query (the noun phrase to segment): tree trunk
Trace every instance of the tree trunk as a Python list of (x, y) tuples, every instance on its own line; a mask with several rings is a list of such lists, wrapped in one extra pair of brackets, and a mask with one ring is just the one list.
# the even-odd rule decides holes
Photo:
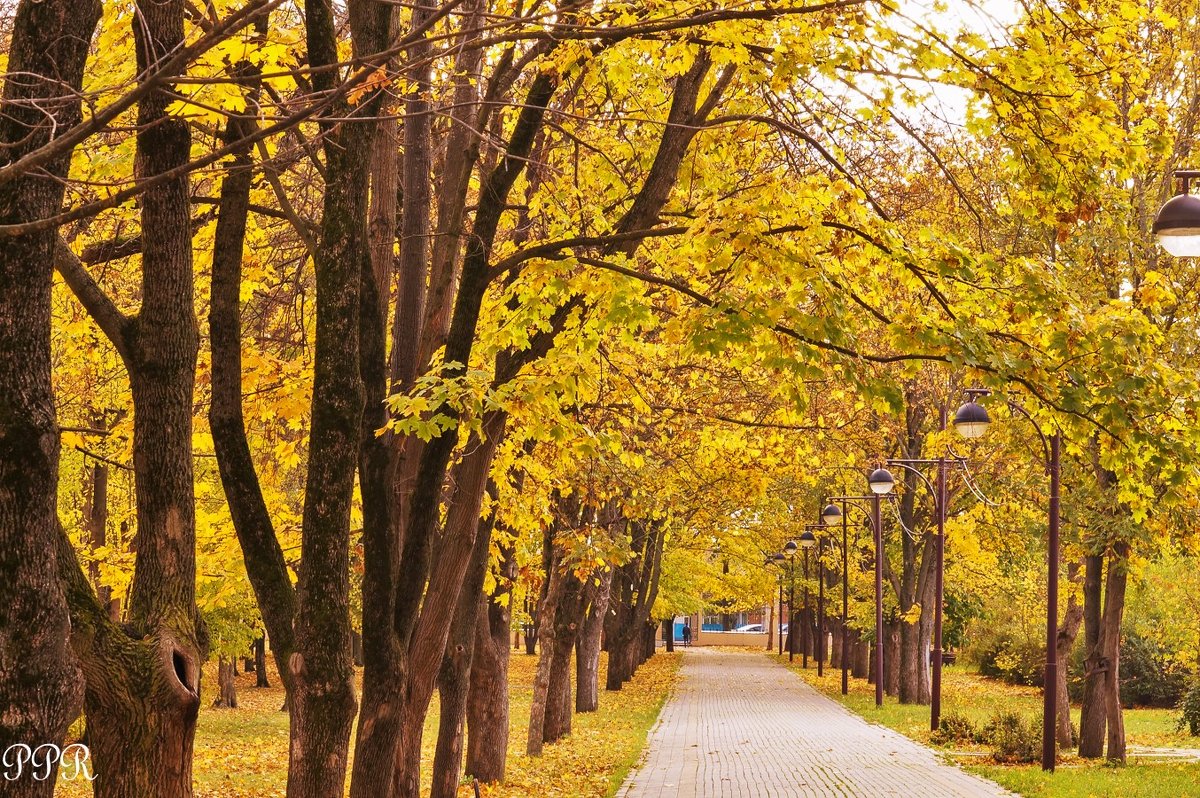
[(871, 671), (873, 667), (874, 658), (870, 656), (870, 643), (861, 639), (857, 630), (848, 632), (852, 637), (851, 665), (853, 677), (871, 680)]
[(480, 429), (469, 436), (465, 453), (455, 466), (450, 482), (454, 486), (447, 509), (445, 524), (430, 571), (427, 595), (416, 618), (407, 653), (406, 689), (402, 730), (394, 767), (393, 798), (416, 798), (419, 793), (420, 744), (426, 716), (448, 640), (453, 618), (466, 578), (466, 573), (478, 535), (481, 508), (494, 455), (504, 435), (507, 415), (499, 410), (484, 413)]
[(1076, 742), (1071, 721), (1068, 688), (1068, 676), (1071, 654), (1083, 617), (1083, 610), (1072, 593), (1069, 599), (1062, 623), (1058, 629), (1056, 643), (1057, 661), (1058, 663), (1056, 696), (1057, 740), (1059, 748), (1072, 748)]
[(630, 679), (645, 656), (645, 627), (657, 593), (659, 576), (661, 571), (662, 531), (658, 522), (631, 522), (633, 546), (635, 558), (618, 569), (614, 575), (613, 588), (610, 592), (610, 611), (606, 616), (604, 635), (607, 641), (609, 652), (606, 689), (612, 691), (618, 690)]
[[(133, 452), (137, 509), (136, 558), (123, 641), (105, 624), (81, 622), (76, 649), (83, 661), (88, 683), (85, 704), (88, 726), (105, 732), (90, 739), (97, 773), (105, 774), (93, 784), (97, 798), (133, 796), (192, 796), (192, 746), (199, 703), (201, 650), (195, 607), (195, 522), (192, 431), (194, 381), (199, 339), (195, 314), (188, 177), (180, 173), (147, 189), (141, 199), (142, 259), (142, 306), (137, 317), (126, 319), (104, 298), (98, 320), (124, 359), (129, 374), (134, 410)], [(169, 77), (138, 103), (137, 168), (140, 180), (180, 170), (190, 159), (191, 139), (188, 121), (166, 112), (174, 97)], [(139, 75), (154, 75), (155, 65), (183, 44), (185, 2), (172, 0), (158, 3), (139, 2), (132, 22)]]
[[(437, 742), (432, 772), (431, 798), (456, 798), (461, 775), (465, 716), (467, 706), (483, 585), (488, 568), (494, 515), (480, 521), (466, 576), (459, 597), (438, 680), (440, 710)], [(495, 486), (489, 484), (489, 495), (496, 498)]]
[(661, 623), (662, 631), (662, 635), (665, 651), (671, 654), (674, 650), (673, 637), (673, 619), (669, 617), (662, 619)]
[[(900, 640), (900, 658), (899, 699), (900, 703), (926, 705), (930, 704), (932, 699), (930, 665), (930, 645), (933, 624), (932, 612), (922, 612), (920, 618), (914, 623), (908, 623), (902, 619), (898, 621)], [(931, 594), (922, 606), (931, 608), (933, 599)]]
[[(262, 491), (246, 432), (242, 406), (242, 338), (241, 309), (242, 271), (250, 193), (254, 177), (250, 143), (235, 148), (221, 185), (213, 247), (209, 326), (211, 356), (211, 397), (209, 421), (220, 477), (247, 571), (266, 630), (271, 637), (277, 670), (286, 690), (289, 680), (287, 663), (294, 641), (295, 590)], [(231, 143), (251, 135), (258, 125), (250, 114), (230, 116), (226, 126), (226, 141)], [(257, 78), (253, 68), (245, 66), (244, 82), (252, 92), (257, 91)], [(264, 15), (256, 24), (257, 34), (265, 38), (269, 21)]]
[(1085, 558), (1084, 599), (1083, 616), (1085, 655), (1085, 679), (1081, 710), (1079, 756), (1085, 758), (1098, 758), (1103, 755), (1107, 722), (1106, 695), (1103, 689), (1104, 673), (1104, 657), (1100, 646), (1102, 622), (1102, 591), (1104, 560), (1102, 555), (1090, 555)]
[[(7, 238), (0, 246), (0, 423), (0, 708), (0, 753), (15, 745), (59, 744), (78, 711), (82, 693), (81, 673), (69, 647), (71, 631), (67, 602), (53, 556), (58, 534), (57, 498), (59, 442), (51, 374), (51, 285), (57, 233), (54, 229)], [(71, 128), (79, 119), (81, 82), (89, 45), (101, 12), (100, 2), (72, 0), (21, 0), (14, 15), (0, 115), (0, 162), (7, 166), (48, 143), (55, 132)], [(35, 172), (21, 175), (0, 187), (0, 224), (15, 224), (47, 218), (60, 211), (71, 154), (70, 148)], [(56, 767), (43, 782), (24, 776), (5, 782), (6, 793), (18, 798), (53, 795)]]
[(504, 778), (509, 732), (508, 669), (509, 658), (508, 635), (511, 617), (510, 601), (517, 568), (514, 548), (507, 546), (502, 549), (503, 555), (500, 578), (491, 596), (483, 600), (483, 610), (477, 618), (475, 655), (472, 662), (467, 710), (468, 739), (466, 772), (483, 782), (497, 782)]
[(554, 645), (554, 614), (560, 602), (560, 598), (566, 587), (566, 574), (554, 567), (548, 577), (548, 587), (545, 600), (541, 607), (541, 620), (539, 632), (539, 643), (542, 653), (538, 660), (533, 687), (533, 693), (527, 739), (526, 751), (529, 756), (540, 756), (543, 750), (544, 732), (548, 703), (551, 699), (550, 692)]
[(901, 621), (885, 622), (884, 635), (884, 690), (886, 695), (893, 696), (898, 695), (900, 680), (900, 629)]
[(235, 709), (238, 705), (236, 690), (236, 675), (234, 665), (236, 661), (235, 658), (227, 658), (222, 655), (219, 659), (218, 672), (218, 686), (219, 694), (217, 699), (214, 703), (214, 707)]
[(608, 611), (610, 593), (613, 577), (613, 568), (607, 568), (599, 577), (600, 585), (596, 586), (592, 594), (591, 602), (578, 639), (576, 657), (576, 712), (595, 712), (598, 708), (599, 678), (599, 669), (602, 637), (605, 617)]
[(254, 660), (255, 666), (254, 671), (256, 675), (256, 687), (261, 688), (270, 688), (268, 677), (266, 663), (266, 644), (265, 637), (261, 636), (254, 642)]
[(1107, 727), (1107, 746), (1106, 757), (1109, 762), (1126, 762), (1126, 743), (1120, 695), (1120, 641), (1128, 575), (1129, 544), (1122, 542), (1114, 544), (1107, 574), (1103, 623), (1101, 635), (1101, 648), (1107, 668), (1104, 674), (1104, 686)]

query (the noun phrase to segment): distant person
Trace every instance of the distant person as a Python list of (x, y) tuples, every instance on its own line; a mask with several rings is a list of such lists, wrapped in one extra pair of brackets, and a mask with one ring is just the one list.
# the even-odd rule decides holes
[(682, 637), (684, 646), (686, 647), (691, 645), (692, 635), (692, 631), (689, 623), (685, 621), (685, 624), (682, 631)]

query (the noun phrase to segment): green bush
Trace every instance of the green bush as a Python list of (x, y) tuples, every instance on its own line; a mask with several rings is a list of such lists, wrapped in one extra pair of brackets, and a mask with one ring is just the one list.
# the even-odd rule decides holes
[(981, 734), (973, 722), (964, 715), (951, 711), (940, 718), (939, 727), (931, 736), (931, 741), (938, 745), (947, 745), (981, 742)]
[(994, 760), (999, 763), (1023, 764), (1036, 762), (1040, 759), (1041, 749), (1042, 723), (1039, 717), (1025, 719), (1015, 712), (1009, 711), (998, 711), (983, 728), (982, 735), (991, 746)]
[(1127, 631), (1122, 641), (1120, 660), (1120, 692), (1122, 705), (1128, 707), (1146, 707), (1169, 708), (1178, 705), (1188, 688), (1188, 672), (1173, 661), (1169, 653), (1157, 642)]
[(1182, 731), (1186, 729), (1191, 736), (1200, 736), (1200, 678), (1193, 682), (1180, 701), (1178, 707), (1181, 713), (1177, 723), (1177, 730)]
[(977, 654), (981, 675), (1001, 679), (1012, 684), (1041, 687), (1043, 681), (1045, 658), (1044, 647), (1034, 641), (996, 639)]

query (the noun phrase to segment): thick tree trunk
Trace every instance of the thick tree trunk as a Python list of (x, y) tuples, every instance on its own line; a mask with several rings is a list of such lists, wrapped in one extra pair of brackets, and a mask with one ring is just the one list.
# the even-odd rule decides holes
[(218, 667), (218, 698), (214, 703), (214, 707), (236, 709), (238, 705), (236, 690), (235, 667), (236, 659), (220, 656)]
[(898, 695), (900, 680), (900, 632), (899, 627), (903, 621), (885, 622), (884, 637), (884, 690), (886, 695), (893, 696)]
[(1114, 544), (1106, 581), (1104, 615), (1101, 636), (1101, 648), (1107, 668), (1104, 674), (1104, 686), (1107, 727), (1107, 746), (1106, 757), (1108, 761), (1124, 763), (1126, 759), (1126, 743), (1120, 694), (1120, 642), (1128, 576), (1129, 544), (1122, 542)]
[(540, 756), (543, 750), (544, 738), (544, 729), (548, 704), (550, 700), (551, 670), (553, 664), (555, 612), (560, 603), (560, 598), (566, 589), (567, 575), (560, 569), (554, 567), (548, 577), (548, 586), (545, 599), (541, 607), (541, 620), (539, 632), (539, 645), (542, 653), (538, 660), (533, 687), (533, 693), (527, 738), (526, 751), (529, 756)]
[(1057, 720), (1056, 738), (1060, 748), (1072, 748), (1076, 742), (1071, 721), (1068, 688), (1068, 676), (1071, 654), (1083, 617), (1083, 610), (1073, 594), (1069, 598), (1063, 620), (1058, 629), (1056, 642), (1057, 662), (1056, 716)]
[(590, 605), (578, 639), (576, 657), (576, 697), (575, 708), (578, 713), (593, 712), (598, 709), (599, 681), (599, 669), (604, 620), (609, 608), (609, 599), (613, 577), (613, 568), (607, 568), (599, 577), (600, 583), (592, 592)]
[(510, 600), (517, 566), (514, 548), (510, 546), (503, 549), (504, 557), (501, 568), (501, 578), (491, 596), (483, 599), (483, 611), (477, 620), (475, 655), (472, 662), (468, 700), (468, 738), (466, 772), (483, 782), (497, 782), (504, 778), (509, 730), (508, 671), (509, 655), (508, 638), (511, 616)]
[[(916, 623), (907, 623), (902, 619), (898, 622), (900, 637), (900, 660), (899, 699), (900, 703), (927, 705), (931, 702), (930, 663), (929, 655), (932, 630), (932, 620), (931, 613), (922, 612), (921, 617)], [(930, 601), (922, 606), (930, 606)]]
[[(488, 518), (480, 521), (468, 569), (458, 601), (438, 680), (440, 707), (438, 734), (432, 773), (431, 798), (456, 798), (461, 775), (465, 717), (468, 699), (483, 585), (488, 568), (494, 515), (489, 514)], [(488, 493), (494, 498), (497, 492), (492, 484)]]
[[(192, 741), (199, 704), (200, 663), (203, 655), (196, 628), (195, 589), (195, 521), (192, 456), (192, 426), (194, 375), (199, 342), (194, 300), (188, 177), (180, 175), (147, 188), (141, 200), (142, 254), (142, 306), (137, 318), (119, 320), (114, 342), (128, 368), (134, 408), (133, 452), (137, 506), (136, 563), (129, 595), (127, 640), (118, 640), (106, 626), (80, 627), (79, 650), (88, 682), (85, 706), (89, 727), (105, 731), (90, 738), (97, 772), (106, 775), (93, 783), (97, 798), (136, 796), (191, 796)], [(189, 161), (191, 141), (188, 123), (165, 110), (175, 98), (168, 82), (146, 95), (138, 109), (137, 160), (139, 178), (145, 179), (179, 169)], [(132, 24), (140, 75), (153, 75), (157, 62), (183, 44), (185, 2), (174, 0), (158, 3), (140, 2)], [(99, 652), (102, 661), (87, 662)], [(120, 317), (114, 307), (107, 315)]]
[(665, 651), (670, 653), (674, 651), (673, 633), (673, 618), (663, 618), (661, 622), (662, 636)]
[(1107, 722), (1106, 696), (1103, 687), (1105, 669), (1103, 652), (1100, 647), (1102, 623), (1102, 611), (1103, 595), (1102, 591), (1104, 560), (1102, 555), (1090, 555), (1085, 558), (1084, 599), (1083, 614), (1085, 657), (1085, 679), (1081, 710), (1079, 756), (1086, 758), (1098, 758), (1103, 755)]
[(256, 675), (256, 688), (270, 688), (266, 665), (266, 644), (265, 637), (260, 636), (254, 643), (254, 671)]
[[(577, 642), (586, 611), (586, 585), (572, 573), (568, 573), (565, 579), (566, 583), (559, 605), (554, 611), (555, 623), (547, 702), (543, 727), (543, 740), (548, 743), (556, 741), (570, 733), (573, 707), (571, 684), (571, 656)], [(543, 648), (543, 656), (547, 656), (547, 650)]]
[(856, 630), (849, 632), (853, 638), (852, 643), (851, 657), (852, 675), (855, 678), (869, 679), (871, 675), (872, 665), (874, 658), (870, 656), (870, 643), (861, 639), (858, 632)]
[[(83, 688), (80, 671), (69, 648), (71, 630), (67, 604), (53, 553), (58, 535), (57, 496), (59, 443), (51, 374), (51, 292), (56, 230), (7, 238), (0, 246), (0, 624), (0, 753), (19, 743), (32, 747), (61, 742), (79, 707)], [(75, 0), (22, 0), (13, 18), (0, 118), (0, 164), (7, 166), (48, 143), (55, 132), (70, 128), (79, 119), (79, 90), (91, 39), (100, 15), (100, 3)], [(34, 173), (22, 175), (0, 187), (0, 224), (15, 224), (47, 218), (60, 210), (71, 153), (69, 148)], [(54, 770), (43, 782), (23, 774), (5, 782), (6, 795), (22, 798), (52, 795), (55, 785)]]

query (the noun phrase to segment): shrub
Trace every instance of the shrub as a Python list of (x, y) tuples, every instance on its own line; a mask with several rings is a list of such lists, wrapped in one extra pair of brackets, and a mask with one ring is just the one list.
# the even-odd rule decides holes
[(1177, 730), (1182, 731), (1186, 728), (1191, 736), (1200, 736), (1200, 679), (1196, 679), (1192, 684), (1179, 703), (1178, 708), (1181, 714), (1177, 722)]
[(998, 711), (984, 727), (983, 735), (992, 748), (993, 757), (996, 762), (1021, 764), (1037, 762), (1040, 758), (1042, 725), (1041, 719), (1036, 717), (1025, 719), (1013, 711)]
[(941, 716), (938, 730), (931, 735), (931, 741), (938, 745), (947, 745), (980, 742), (982, 737), (978, 728), (966, 716), (953, 712)]
[(1120, 692), (1122, 705), (1127, 707), (1138, 706), (1169, 708), (1178, 705), (1188, 688), (1188, 673), (1172, 660), (1168, 652), (1156, 641), (1127, 632), (1122, 642), (1120, 661)]
[(983, 649), (978, 656), (981, 675), (1001, 679), (1012, 684), (1041, 687), (1044, 673), (1045, 654), (1042, 645), (1034, 641), (1000, 639)]

